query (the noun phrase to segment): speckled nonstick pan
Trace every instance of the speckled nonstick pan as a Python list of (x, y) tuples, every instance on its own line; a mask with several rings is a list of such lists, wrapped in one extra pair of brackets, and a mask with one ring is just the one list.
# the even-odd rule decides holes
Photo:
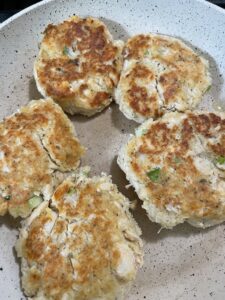
[[(42, 32), (47, 24), (60, 22), (73, 14), (84, 16), (90, 15), (101, 18), (108, 26), (115, 38), (125, 39), (134, 34), (152, 32), (157, 32), (178, 37), (193, 47), (209, 60), (213, 83), (212, 88), (200, 105), (200, 109), (218, 109), (218, 106), (223, 106), (225, 101), (225, 11), (205, 1), (163, 0), (125, 0), (112, 1), (70, 0), (64, 1), (57, 0), (53, 1), (43, 1), (9, 19), (0, 26), (0, 119), (14, 112), (17, 108), (31, 100), (40, 98), (32, 74), (33, 63), (38, 51), (38, 45)], [(178, 226), (173, 230), (163, 230), (159, 233), (160, 226), (149, 221), (139, 203), (134, 215), (143, 232), (145, 256), (145, 262), (127, 298), (131, 300), (145, 299), (158, 300), (188, 300), (192, 299), (205, 300), (223, 300), (225, 296), (225, 224), (205, 230), (196, 229), (186, 224)], [(134, 131), (137, 124), (126, 119), (118, 109), (117, 105), (113, 103), (110, 107), (94, 117), (90, 118), (75, 116), (71, 118), (75, 125), (80, 141), (89, 149), (81, 164), (92, 166), (92, 174), (99, 174), (103, 171), (111, 174), (113, 181), (126, 196), (133, 200), (137, 198), (131, 187), (127, 190), (125, 176), (116, 163), (116, 158), (120, 147)], [(0, 299), (25, 299), (20, 287), (20, 280), (19, 267), (13, 248), (16, 240), (18, 222), (7, 216), (0, 219)]]

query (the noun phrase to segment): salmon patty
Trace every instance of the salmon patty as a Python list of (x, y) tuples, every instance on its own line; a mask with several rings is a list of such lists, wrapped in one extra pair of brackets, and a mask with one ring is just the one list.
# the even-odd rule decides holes
[(38, 89), (44, 97), (50, 96), (62, 107), (65, 112), (72, 114), (79, 113), (90, 116), (102, 110), (112, 102), (112, 95), (118, 82), (122, 65), (122, 55), (123, 41), (114, 41), (105, 24), (97, 19), (89, 17), (84, 19), (75, 16), (57, 25), (48, 25), (44, 32), (44, 37), (41, 43), (40, 51), (34, 66), (34, 75)]
[(8, 212), (15, 217), (19, 216), (24, 217), (28, 216), (34, 207), (44, 200), (49, 200), (56, 185), (60, 183), (70, 171), (75, 170), (78, 166), (84, 150), (75, 135), (74, 127), (70, 121), (59, 106), (50, 99), (43, 100), (31, 101), (28, 105), (22, 108), (16, 113), (0, 123), (0, 215), (4, 215)]
[(120, 109), (128, 119), (132, 119), (141, 124), (150, 117), (155, 119), (161, 116), (168, 111), (180, 111), (191, 110), (196, 107), (204, 95), (209, 89), (211, 85), (211, 78), (209, 72), (208, 62), (196, 53), (181, 40), (168, 36), (156, 34), (141, 35), (135, 36), (128, 40), (123, 51), (124, 61), (123, 67), (119, 83), (115, 93), (115, 97)]
[(141, 232), (129, 211), (129, 202), (123, 195), (118, 192), (117, 188), (106, 175), (88, 178), (84, 168), (63, 182), (56, 190), (50, 202), (43, 202), (23, 224), (16, 247), (18, 256), (22, 258), (22, 286), (26, 295), (34, 299), (52, 300), (71, 299), (78, 300), (99, 299), (106, 300), (123, 299), (127, 289), (135, 277), (137, 271), (142, 262), (142, 243), (139, 236)]
[(162, 119), (155, 121), (149, 120), (143, 123), (137, 130), (136, 135), (131, 137), (127, 144), (123, 146), (119, 153), (118, 164), (125, 173), (127, 178), (134, 187), (139, 197), (143, 202), (143, 206), (151, 220), (162, 225), (162, 227), (171, 228), (180, 223), (186, 221), (194, 226), (203, 228), (218, 224), (225, 220), (225, 113), (195, 112), (188, 112), (184, 114), (175, 112), (172, 112), (165, 115)]

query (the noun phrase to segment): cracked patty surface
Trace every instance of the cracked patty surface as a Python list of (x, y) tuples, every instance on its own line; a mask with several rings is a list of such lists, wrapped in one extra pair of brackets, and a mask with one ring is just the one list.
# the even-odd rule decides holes
[(139, 236), (141, 232), (129, 211), (129, 202), (117, 189), (112, 183), (110, 178), (104, 175), (100, 177), (87, 178), (83, 171), (64, 181), (56, 190), (49, 204), (45, 202), (40, 205), (24, 223), (16, 246), (19, 257), (22, 257), (22, 285), (26, 295), (34, 299), (50, 299), (54, 300), (69, 299), (113, 299), (122, 299), (128, 285), (135, 277), (138, 268), (142, 263), (142, 244)]
[(115, 93), (115, 98), (121, 110), (128, 119), (132, 119), (140, 123), (151, 117), (156, 118), (171, 110), (183, 111), (195, 108), (202, 98), (203, 94), (210, 88), (211, 82), (211, 78), (208, 69), (208, 62), (184, 44), (181, 40), (168, 36), (152, 34), (144, 35), (140, 34), (129, 39), (125, 46), (123, 51), (124, 61), (123, 67), (119, 83)]
[(143, 206), (146, 210), (150, 219), (161, 224), (164, 227), (171, 228), (177, 224), (187, 221), (191, 224), (198, 227), (206, 227), (220, 223), (225, 220), (225, 114), (221, 113), (187, 112), (186, 114), (176, 113), (169, 113), (158, 121), (148, 120), (140, 126), (136, 133), (120, 151), (118, 159), (119, 165), (126, 174), (126, 176), (135, 188), (140, 199), (143, 200)]
[(16, 113), (0, 123), (0, 215), (4, 215), (8, 212), (15, 217), (19, 216), (24, 217), (28, 215), (32, 209), (32, 201), (30, 204), (28, 200), (35, 196), (40, 196), (45, 199), (49, 199), (55, 185), (62, 181), (64, 174), (69, 171), (76, 169), (79, 164), (80, 158), (84, 150), (75, 136), (75, 132), (72, 124), (59, 106), (50, 99), (43, 100), (31, 101), (28, 105), (22, 108)]
[(83, 19), (76, 16), (58, 25), (54, 25), (50, 24), (45, 30), (38, 57), (34, 65), (34, 73), (38, 89), (45, 96), (50, 96), (67, 112), (71, 114), (80, 113), (90, 116), (104, 109), (112, 100), (112, 94), (118, 82), (122, 65), (122, 55), (123, 41), (114, 41), (105, 24), (99, 20), (90, 17)]

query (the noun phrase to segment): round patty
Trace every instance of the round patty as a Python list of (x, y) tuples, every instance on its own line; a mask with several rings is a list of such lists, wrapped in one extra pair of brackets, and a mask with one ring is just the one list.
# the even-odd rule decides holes
[(34, 207), (44, 200), (49, 200), (56, 186), (62, 181), (69, 171), (75, 170), (79, 165), (81, 156), (84, 150), (75, 135), (75, 131), (73, 125), (58, 105), (50, 99), (43, 100), (31, 101), (27, 106), (20, 108), (20, 110), (0, 123), (0, 215), (4, 215), (8, 212), (15, 217), (19, 216), (24, 217), (28, 216)]
[(122, 66), (122, 55), (123, 41), (114, 41), (105, 24), (99, 20), (90, 17), (83, 19), (76, 16), (58, 25), (54, 25), (50, 24), (45, 30), (38, 57), (34, 65), (34, 74), (38, 89), (43, 96), (50, 96), (67, 112), (71, 114), (79, 113), (90, 116), (102, 110), (109, 105), (112, 99), (112, 94), (118, 82), (120, 73)]
[(150, 117), (156, 118), (171, 110), (183, 111), (195, 108), (202, 98), (203, 94), (211, 87), (211, 80), (208, 68), (208, 62), (197, 54), (180, 40), (169, 36), (154, 34), (144, 35), (140, 34), (129, 39), (123, 51), (124, 59), (123, 67), (119, 83), (115, 93), (115, 98), (121, 110), (128, 119), (132, 119), (137, 122), (142, 123)]
[(23, 224), (16, 247), (18, 256), (22, 258), (22, 286), (26, 295), (34, 299), (49, 299), (53, 300), (70, 299), (102, 299), (106, 300), (123, 299), (127, 288), (134, 279), (138, 268), (142, 263), (142, 243), (139, 236), (141, 232), (129, 211), (129, 202), (117, 189), (112, 183), (110, 178), (105, 175), (99, 177), (87, 178), (84, 169), (78, 173), (64, 181), (56, 190), (48, 206), (46, 202), (41, 204)]
[(127, 178), (135, 188), (140, 199), (144, 201), (143, 206), (146, 210), (149, 217), (152, 221), (159, 223), (164, 227), (169, 228), (186, 221), (194, 226), (203, 228), (218, 224), (225, 220), (225, 113), (189, 112), (185, 114), (174, 112), (166, 114), (162, 119), (156, 121), (148, 120), (139, 127), (136, 133), (120, 151), (118, 159), (118, 164), (125, 173)]

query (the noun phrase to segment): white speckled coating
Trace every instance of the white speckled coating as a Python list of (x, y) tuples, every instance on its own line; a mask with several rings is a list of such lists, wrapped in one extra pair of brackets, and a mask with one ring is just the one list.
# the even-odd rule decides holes
[[(157, 32), (176, 36), (195, 47), (210, 61), (210, 68), (213, 79), (213, 86), (200, 108), (211, 108), (212, 99), (225, 103), (225, 11), (214, 6), (204, 1), (190, 0), (119, 0), (115, 1), (105, 0), (94, 1), (88, 0), (56, 0), (54, 1), (44, 1), (0, 25), (0, 118), (10, 114), (30, 100), (39, 98), (32, 75), (33, 62), (38, 50), (38, 41), (40, 41), (40, 33), (48, 23), (59, 22), (75, 13), (83, 16), (90, 15), (101, 18), (108, 26), (114, 37), (124, 39), (133, 34), (152, 32)], [(159, 226), (148, 221), (144, 211), (138, 207), (134, 214), (143, 231), (143, 237), (145, 244), (145, 262), (131, 291), (126, 300), (150, 299), (155, 300), (190, 300), (194, 299), (203, 300), (225, 300), (225, 224), (206, 230), (196, 229), (186, 224), (176, 227), (173, 231), (163, 230), (158, 234)], [(119, 187), (131, 200), (137, 198), (132, 190), (127, 191), (124, 187), (127, 183), (124, 175), (116, 163), (116, 156), (121, 145), (134, 130), (136, 123), (128, 120), (119, 112), (118, 107), (114, 104), (102, 113), (90, 119), (78, 116), (72, 118), (75, 124), (81, 142), (88, 147), (87, 154), (82, 163), (92, 165), (93, 174), (98, 174), (102, 171), (112, 174), (113, 180)], [(7, 217), (0, 218), (0, 299), (4, 300), (9, 299), (14, 300), (25, 299), (20, 289), (19, 276), (19, 267), (13, 249), (17, 234), (16, 227), (19, 222)]]

